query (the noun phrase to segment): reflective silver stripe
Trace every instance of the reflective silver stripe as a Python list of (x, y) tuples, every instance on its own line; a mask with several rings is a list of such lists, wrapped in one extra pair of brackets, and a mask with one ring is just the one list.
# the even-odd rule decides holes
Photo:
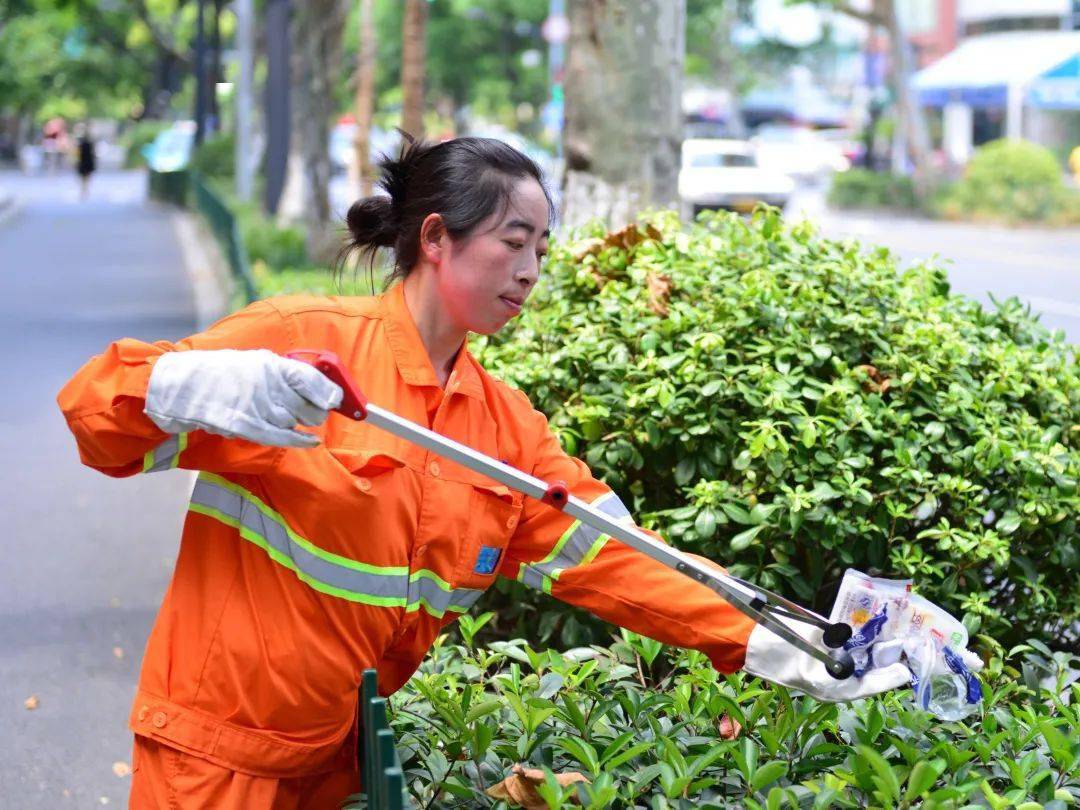
[(188, 433), (180, 433), (172, 436), (144, 455), (143, 466), (143, 473), (151, 473), (174, 468), (178, 466), (181, 453), (186, 449)]
[[(610, 538), (595, 528), (579, 521), (574, 521), (544, 560), (521, 566), (517, 579), (530, 587), (550, 593), (551, 580), (557, 580), (563, 570), (588, 563), (596, 556)], [(591, 504), (605, 514), (618, 520), (630, 517), (630, 512), (614, 492), (607, 492)]]
[(447, 612), (465, 612), (484, 592), (472, 589), (454, 589), (438, 575), (426, 569), (410, 572), (406, 566), (376, 566), (350, 559), (319, 548), (293, 531), (282, 516), (249, 491), (219, 476), (205, 472), (200, 474), (191, 498), (190, 510), (216, 519), (237, 529), (242, 537), (262, 549), (276, 562), (290, 569), (303, 581), (317, 590), (352, 601), (378, 606), (406, 608), (407, 613), (422, 609), (440, 619)]
[(447, 612), (464, 613), (483, 595), (484, 591), (476, 589), (453, 589), (443, 580), (430, 572), (415, 572), (411, 577), (407, 611), (412, 612), (422, 607), (430, 614), (440, 618)]

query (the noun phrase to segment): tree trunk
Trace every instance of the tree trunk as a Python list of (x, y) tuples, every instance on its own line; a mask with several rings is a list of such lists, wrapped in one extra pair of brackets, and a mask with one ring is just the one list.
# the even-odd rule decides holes
[(913, 72), (908, 44), (899, 20), (896, 0), (874, 0), (874, 13), (886, 32), (890, 56), (891, 70), (899, 130), (902, 134), (914, 167), (913, 181), (917, 198), (922, 202), (930, 195), (933, 179), (933, 168), (931, 160), (931, 148), (925, 116), (912, 88)]
[(332, 260), (338, 249), (338, 237), (330, 208), (329, 185), (331, 170), (329, 155), (329, 130), (335, 107), (333, 96), (334, 82), (341, 65), (341, 44), (345, 13), (344, 0), (307, 0), (296, 5), (293, 29), (293, 137), (286, 194), (289, 204), (282, 200), (282, 217), (303, 219), (306, 226), (308, 254), (312, 261), (326, 263)]
[(375, 54), (376, 44), (373, 13), (373, 0), (360, 0), (360, 34), (356, 84), (356, 108), (357, 128), (354, 142), (356, 155), (355, 164), (359, 182), (358, 187), (360, 197), (370, 196), (373, 191), (374, 170), (370, 158), (370, 132), (372, 124), (374, 105)]
[(253, 197), (256, 166), (254, 159), (255, 144), (254, 139), (254, 107), (255, 23), (254, 0), (235, 0), (233, 7), (236, 18), (236, 45), (238, 72), (234, 100), (235, 106), (234, 121), (235, 143), (234, 161), (235, 189), (238, 199), (247, 202)]
[(566, 68), (566, 124), (564, 137), (566, 166), (564, 178), (562, 224), (572, 228), (597, 216), (613, 229), (634, 221), (642, 208), (679, 206), (677, 183), (682, 135), (681, 97), (685, 55), (685, 0), (569, 0), (567, 7), (570, 26)]
[(727, 124), (731, 137), (742, 139), (747, 137), (748, 128), (740, 104), (740, 96), (736, 71), (736, 46), (733, 41), (733, 33), (737, 20), (737, 10), (735, 0), (724, 0), (720, 8), (716, 10), (715, 48), (713, 61), (718, 84), (728, 95), (728, 111)]
[(402, 71), (401, 78), (403, 94), (402, 128), (411, 135), (418, 138), (424, 134), (423, 114), (424, 108), (424, 86), (426, 66), (426, 0), (405, 0), (403, 28)]

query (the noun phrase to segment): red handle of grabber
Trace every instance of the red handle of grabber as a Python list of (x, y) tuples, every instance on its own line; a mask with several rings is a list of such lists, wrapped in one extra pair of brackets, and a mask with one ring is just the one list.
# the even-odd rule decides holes
[(351, 419), (362, 421), (367, 417), (367, 399), (361, 391), (338, 356), (334, 352), (319, 350), (297, 350), (286, 353), (286, 357), (309, 363), (343, 389), (343, 399), (336, 411)]

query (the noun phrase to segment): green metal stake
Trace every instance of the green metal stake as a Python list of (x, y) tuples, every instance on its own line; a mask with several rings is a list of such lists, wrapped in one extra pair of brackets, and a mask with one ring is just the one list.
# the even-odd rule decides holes
[(393, 739), (392, 734), (387, 727), (386, 712), (386, 706), (387, 702), (385, 698), (376, 697), (368, 700), (369, 712), (368, 739), (369, 743), (366, 752), (369, 756), (368, 770), (372, 780), (368, 791), (369, 807), (374, 808), (381, 808), (384, 797), (384, 786), (382, 782), (382, 770), (392, 763), (392, 759), (387, 761), (379, 741), (379, 734), (384, 732), (390, 735), (391, 757), (393, 756)]
[(384, 769), (385, 782), (387, 793), (387, 799), (384, 807), (388, 810), (402, 810), (406, 807), (405, 788), (403, 773), (400, 767), (392, 767)]
[[(378, 750), (379, 768), (376, 778), (379, 783), (379, 810), (400, 806), (394, 804), (394, 791), (393, 787), (386, 778), (386, 773), (396, 766), (396, 752), (393, 733), (389, 728), (381, 728), (376, 733)], [(399, 784), (397, 791), (397, 797), (400, 802), (401, 789)]]

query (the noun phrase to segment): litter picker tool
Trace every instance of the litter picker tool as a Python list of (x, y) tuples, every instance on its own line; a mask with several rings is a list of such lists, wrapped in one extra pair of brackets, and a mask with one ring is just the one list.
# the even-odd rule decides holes
[(829, 648), (840, 648), (852, 635), (850, 624), (834, 623), (778, 595), (706, 565), (694, 558), (656, 540), (635, 527), (609, 517), (596, 508), (570, 494), (562, 481), (544, 481), (370, 403), (334, 352), (298, 350), (288, 353), (288, 357), (309, 363), (343, 389), (342, 403), (336, 410), (351, 419), (366, 422), (545, 503), (639, 551), (711, 589), (741, 612), (803, 652), (820, 661), (834, 678), (845, 679), (854, 672), (852, 660), (835, 658), (795, 632), (778, 617), (805, 623), (823, 630), (822, 642)]

